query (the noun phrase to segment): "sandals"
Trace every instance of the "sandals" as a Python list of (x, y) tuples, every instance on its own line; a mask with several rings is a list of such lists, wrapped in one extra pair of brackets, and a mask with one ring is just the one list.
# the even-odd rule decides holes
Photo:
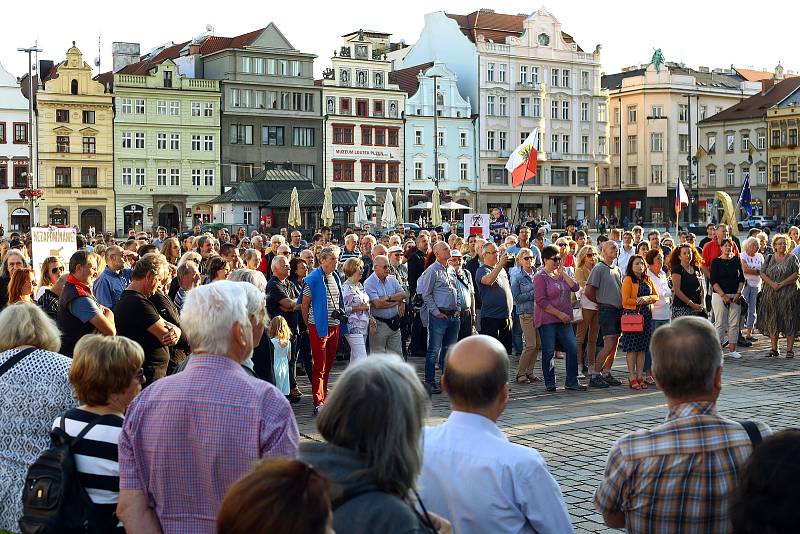
[(777, 350), (770, 350), (770, 352), (765, 356), (768, 358), (776, 358), (780, 356), (779, 351)]
[(794, 358), (794, 351), (792, 350), (787, 350), (785, 357), (788, 359), (790, 359)]
[(644, 379), (644, 383), (648, 385), (654, 386), (657, 384), (652, 376), (653, 375), (646, 375)]
[(531, 383), (530, 379), (527, 376), (523, 375), (519, 375), (521, 376), (517, 376), (516, 381), (519, 384), (529, 384)]
[(629, 380), (629, 385), (630, 389), (639, 390), (643, 389), (641, 383), (635, 378)]
[(539, 383), (543, 381), (542, 378), (539, 377), (531, 373), (531, 374), (524, 375), (529, 379), (530, 383)]

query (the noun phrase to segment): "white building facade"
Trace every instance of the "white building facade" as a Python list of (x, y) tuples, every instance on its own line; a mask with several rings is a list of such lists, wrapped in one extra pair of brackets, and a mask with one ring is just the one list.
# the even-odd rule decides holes
[(30, 202), (23, 202), (18, 193), (29, 186), (28, 170), (29, 164), (29, 146), (31, 131), (29, 124), (28, 101), (21, 93), (16, 77), (4, 69), (0, 63), (0, 224), (8, 231), (19, 231), (28, 229)]
[[(405, 109), (405, 172), (406, 208), (430, 200), (430, 195), (435, 183), (445, 198), (474, 208), (477, 200), (478, 170), (475, 137), (477, 122), (471, 115), (471, 102), (459, 93), (457, 76), (442, 63), (436, 62), (418, 67), (411, 67), (392, 73), (392, 78), (409, 93)], [(422, 212), (412, 212), (408, 216), (411, 221)]]

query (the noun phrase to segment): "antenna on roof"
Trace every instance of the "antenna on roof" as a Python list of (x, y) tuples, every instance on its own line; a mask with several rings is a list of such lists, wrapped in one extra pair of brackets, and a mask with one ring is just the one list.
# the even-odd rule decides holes
[(101, 61), (101, 35), (99, 35), (98, 38), (98, 52), (96, 57), (94, 61), (94, 65), (98, 68), (98, 71), (100, 71)]

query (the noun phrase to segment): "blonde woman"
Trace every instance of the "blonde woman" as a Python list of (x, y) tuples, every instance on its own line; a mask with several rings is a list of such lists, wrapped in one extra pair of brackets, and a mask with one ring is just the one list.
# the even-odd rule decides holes
[(45, 259), (41, 265), (39, 286), (36, 292), (35, 300), (38, 300), (47, 289), (51, 289), (65, 271), (65, 266), (59, 257), (51, 256)]
[[(584, 245), (577, 254), (577, 266), (575, 270), (575, 281), (581, 286), (578, 295), (582, 312), (582, 320), (578, 323), (578, 327), (576, 339), (579, 371), (585, 376), (579, 374), (579, 378), (584, 378), (589, 371), (589, 364), (593, 369), (596, 356), (598, 336), (600, 331), (598, 313), (598, 305), (587, 298), (583, 293), (590, 274), (599, 259), (599, 253), (593, 245)], [(585, 354), (582, 346), (587, 338), (587, 334), (589, 335)]]
[(370, 300), (360, 281), (364, 270), (364, 264), (362, 260), (357, 258), (350, 258), (343, 264), (343, 271), (346, 279), (342, 284), (342, 295), (345, 311), (348, 315), (348, 332), (345, 336), (351, 349), (350, 363), (367, 358), (366, 345), (366, 338), (368, 334), (371, 321), (370, 312)]

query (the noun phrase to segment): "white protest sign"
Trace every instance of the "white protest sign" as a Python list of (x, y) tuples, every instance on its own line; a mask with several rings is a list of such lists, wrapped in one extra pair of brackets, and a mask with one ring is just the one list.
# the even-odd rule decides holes
[(76, 232), (74, 228), (59, 228), (35, 227), (31, 230), (32, 242), (33, 266), (37, 277), (41, 270), (41, 266), (45, 259), (50, 256), (55, 256), (60, 257), (65, 266), (68, 267), (69, 261), (73, 253), (77, 251), (76, 236)]
[(489, 214), (471, 213), (469, 214), (465, 214), (464, 219), (464, 238), (467, 239), (470, 235), (481, 234), (485, 237), (489, 236), (490, 217)]

